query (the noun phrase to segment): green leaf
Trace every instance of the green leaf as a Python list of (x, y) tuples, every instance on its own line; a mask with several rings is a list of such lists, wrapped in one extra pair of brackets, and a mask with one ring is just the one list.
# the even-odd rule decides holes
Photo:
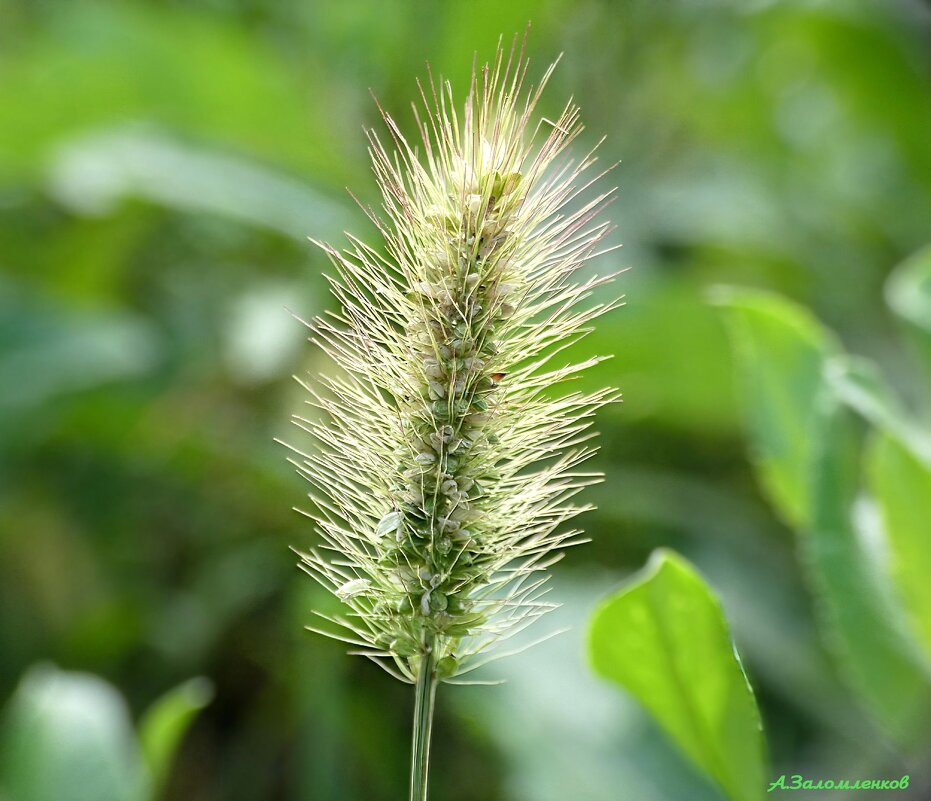
[(902, 615), (882, 574), (874, 568), (875, 554), (865, 548), (864, 516), (857, 513), (861, 488), (862, 426), (845, 404), (872, 420), (900, 420), (902, 415), (894, 398), (868, 363), (844, 358), (831, 335), (803, 309), (778, 296), (732, 291), (724, 301), (729, 308), (731, 335), (742, 383), (744, 404), (761, 480), (784, 517), (795, 526), (806, 578), (818, 602), (816, 608), (822, 632), (849, 685), (856, 690), (878, 723), (901, 742), (908, 742), (919, 722), (929, 690), (927, 677), (904, 628), (894, 624)]
[(142, 801), (148, 796), (147, 778), (124, 700), (111, 685), (94, 676), (64, 672), (52, 666), (37, 666), (28, 672), (15, 692), (4, 720), (0, 753), (0, 796), (19, 801)]
[(912, 417), (902, 405), (874, 363), (867, 359), (842, 355), (831, 359), (827, 364), (825, 374), (829, 384), (836, 395), (848, 406), (877, 428), (891, 432), (908, 444), (912, 451), (923, 459), (927, 465), (931, 465), (931, 437)]
[(891, 274), (885, 286), (885, 294), (888, 305), (904, 320), (912, 326), (917, 334), (930, 370), (931, 368), (931, 244), (914, 254), (899, 265)]
[(868, 475), (879, 506), (889, 543), (889, 568), (914, 627), (927, 654), (931, 657), (931, 535), (931, 468), (903, 441), (890, 434), (882, 434), (875, 439), (869, 451), (868, 462)]
[(334, 232), (342, 229), (349, 217), (345, 207), (331, 200), (307, 184), (284, 173), (223, 152), (218, 149), (191, 145), (174, 136), (148, 127), (125, 124), (74, 137), (57, 148), (49, 168), (48, 181), (52, 194), (73, 211), (91, 216), (112, 214), (113, 207), (125, 199), (138, 199), (185, 212), (208, 212), (281, 233), (302, 243), (306, 241), (307, 219), (313, 219), (319, 232)]
[(198, 677), (189, 680), (169, 691), (156, 701), (145, 714), (140, 724), (140, 734), (143, 756), (156, 788), (161, 787), (166, 779), (174, 755), (184, 735), (196, 716), (213, 698), (213, 686), (206, 678)]
[(0, 280), (0, 384), (4, 389), (0, 402), (0, 419), (13, 410), (28, 410), (61, 394), (90, 389), (109, 382), (136, 378), (152, 370), (161, 359), (163, 347), (156, 329), (140, 316), (120, 312), (76, 311), (64, 305), (40, 302), (11, 282)]
[(811, 506), (809, 475), (814, 454), (816, 408), (825, 392), (825, 384), (822, 373), (825, 360), (839, 350), (833, 336), (803, 309), (776, 296), (764, 292), (720, 288), (714, 299), (728, 310), (727, 320), (737, 363), (738, 377), (756, 465), (761, 482), (777, 509), (790, 524), (797, 526), (807, 522)]
[(655, 552), (646, 569), (626, 587), (602, 603), (593, 617), (589, 639), (590, 658), (595, 671), (625, 688), (642, 703), (683, 751), (735, 801), (762, 799), (765, 773), (764, 745), (760, 720), (753, 694), (732, 643), (720, 603), (698, 573), (677, 554), (662, 550)]
[(828, 646), (838, 658), (842, 675), (861, 697), (875, 720), (895, 739), (906, 746), (926, 724), (931, 694), (928, 677), (905, 627), (902, 614), (881, 571), (876, 569), (877, 556), (875, 543), (883, 534), (872, 529), (861, 500), (862, 424), (835, 398), (821, 407), (812, 477), (811, 523), (799, 533), (800, 550), (808, 580), (819, 602), (816, 608)]

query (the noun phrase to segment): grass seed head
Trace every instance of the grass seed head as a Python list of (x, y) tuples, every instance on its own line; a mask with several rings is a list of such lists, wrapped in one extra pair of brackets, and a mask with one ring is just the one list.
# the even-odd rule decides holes
[(536, 87), (524, 87), (527, 61), (514, 49), (499, 49), (494, 62), (474, 72), (462, 112), (457, 111), (450, 84), (432, 79), (421, 90), (423, 110), (417, 113), (420, 145), (410, 145), (390, 116), (383, 112), (391, 147), (370, 132), (370, 153), (383, 199), (383, 214), (371, 215), (384, 238), (383, 253), (354, 238), (345, 252), (323, 245), (337, 272), (331, 283), (343, 311), (313, 321), (314, 339), (341, 368), (339, 375), (321, 377), (306, 385), (321, 415), (295, 421), (316, 440), (309, 456), (298, 452), (294, 463), (310, 482), (322, 547), (301, 554), (301, 566), (349, 607), (347, 616), (329, 617), (325, 633), (347, 640), (400, 679), (414, 681), (424, 649), (432, 649), (441, 679), (450, 679), (482, 664), (487, 647), (523, 629), (553, 606), (544, 599), (547, 569), (580, 534), (562, 525), (583, 510), (572, 498), (598, 477), (577, 469), (594, 451), (588, 430), (595, 410), (617, 397), (613, 390), (559, 393), (552, 389), (597, 361), (553, 367), (554, 356), (588, 332), (592, 320), (615, 304), (580, 305), (611, 276), (572, 279), (578, 268), (594, 255), (609, 226), (597, 218), (611, 191), (582, 203), (577, 197), (591, 182), (592, 153), (575, 162), (564, 154), (581, 130), (578, 109), (570, 102), (556, 121), (538, 118), (535, 107), (553, 66)]

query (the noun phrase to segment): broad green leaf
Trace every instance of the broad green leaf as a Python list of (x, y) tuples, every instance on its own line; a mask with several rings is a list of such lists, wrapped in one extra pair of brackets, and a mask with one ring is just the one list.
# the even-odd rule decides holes
[(705, 771), (735, 801), (762, 799), (765, 774), (764, 743), (759, 715), (753, 694), (732, 643), (720, 603), (692, 566), (674, 552), (656, 551), (646, 569), (627, 586), (601, 604), (592, 620), (589, 641), (591, 663), (598, 673), (624, 687), (644, 705), (695, 764)]
[(889, 552), (890, 570), (913, 624), (928, 655), (931, 656), (931, 467), (900, 439), (888, 434), (881, 434), (873, 443), (869, 451), (868, 474), (878, 503), (890, 546)]
[(17, 801), (143, 801), (148, 795), (147, 779), (125, 703), (114, 687), (91, 675), (64, 672), (50, 666), (38, 666), (29, 671), (14, 694), (4, 719), (0, 754), (0, 796)]
[(807, 577), (818, 602), (816, 608), (828, 646), (839, 660), (841, 673), (861, 697), (875, 720), (899, 742), (907, 744), (926, 722), (931, 700), (931, 684), (905, 628), (901, 613), (881, 572), (875, 568), (876, 555), (868, 544), (882, 535), (870, 529), (861, 498), (862, 424), (835, 398), (822, 406), (811, 481), (812, 508), (810, 524), (799, 532), (799, 546)]
[(790, 524), (797, 526), (807, 522), (811, 505), (809, 478), (815, 438), (816, 408), (825, 392), (825, 384), (822, 373), (825, 360), (838, 350), (832, 335), (803, 309), (776, 296), (757, 291), (722, 289), (717, 292), (716, 301), (728, 310), (727, 320), (737, 363), (738, 377), (754, 455), (761, 482), (778, 510)]
[(886, 283), (885, 292), (887, 303), (899, 316), (913, 326), (919, 338), (923, 352), (931, 369), (931, 244), (914, 254), (899, 265), (892, 273)]
[(857, 691), (877, 722), (897, 739), (907, 741), (917, 724), (929, 689), (927, 676), (903, 627), (892, 624), (902, 616), (881, 573), (873, 568), (874, 555), (866, 550), (864, 533), (856, 512), (860, 495), (862, 426), (841, 400), (872, 419), (901, 419), (897, 405), (876, 374), (862, 363), (844, 359), (833, 339), (806, 311), (786, 300), (761, 293), (730, 293), (725, 297), (751, 440), (757, 454), (760, 479), (784, 516), (795, 527), (807, 579), (818, 602), (816, 608), (824, 636), (849, 684)]
[(200, 677), (189, 680), (169, 691), (155, 702), (145, 714), (140, 724), (140, 737), (144, 759), (156, 788), (162, 786), (168, 774), (172, 759), (185, 733), (198, 713), (213, 699), (213, 687), (207, 679)]

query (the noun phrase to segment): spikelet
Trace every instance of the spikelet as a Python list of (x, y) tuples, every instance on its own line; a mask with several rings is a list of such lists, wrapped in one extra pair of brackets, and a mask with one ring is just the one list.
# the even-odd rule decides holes
[(460, 120), (449, 83), (420, 85), (426, 115), (415, 112), (422, 144), (415, 150), (389, 115), (382, 112), (394, 146), (389, 153), (374, 132), (369, 133), (370, 153), (383, 198), (383, 215), (370, 214), (386, 241), (384, 254), (351, 237), (347, 253), (324, 245), (339, 277), (330, 281), (343, 310), (312, 322), (313, 340), (338, 364), (343, 373), (304, 383), (321, 415), (294, 420), (315, 439), (310, 454), (295, 450), (294, 465), (310, 482), (322, 548), (301, 554), (301, 567), (346, 604), (348, 616), (324, 617), (332, 627), (322, 632), (357, 645), (362, 653), (404, 681), (415, 682), (423, 655), (429, 653), (439, 679), (448, 681), (485, 663), (487, 647), (524, 629), (553, 606), (544, 599), (547, 570), (581, 534), (562, 525), (587, 507), (573, 504), (574, 495), (599, 477), (577, 469), (594, 451), (589, 430), (595, 410), (618, 397), (612, 389), (590, 393), (553, 391), (599, 359), (554, 368), (559, 353), (586, 334), (593, 319), (616, 304), (579, 305), (612, 275), (573, 282), (572, 274), (595, 253), (609, 226), (595, 218), (614, 190), (583, 203), (576, 198), (591, 185), (592, 152), (579, 162), (558, 158), (581, 131), (578, 109), (570, 102), (557, 121), (533, 120), (538, 98), (555, 65), (547, 70), (538, 88), (522, 91), (527, 62), (513, 47), (507, 56), (500, 46), (494, 62), (475, 72)]

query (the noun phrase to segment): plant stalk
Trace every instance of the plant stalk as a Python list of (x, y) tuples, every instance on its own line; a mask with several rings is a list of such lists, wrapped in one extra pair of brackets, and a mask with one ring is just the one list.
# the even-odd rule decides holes
[(437, 680), (434, 652), (434, 645), (431, 641), (426, 647), (415, 687), (415, 697), (413, 729), (410, 791), (410, 801), (427, 801), (428, 787), (429, 757)]

